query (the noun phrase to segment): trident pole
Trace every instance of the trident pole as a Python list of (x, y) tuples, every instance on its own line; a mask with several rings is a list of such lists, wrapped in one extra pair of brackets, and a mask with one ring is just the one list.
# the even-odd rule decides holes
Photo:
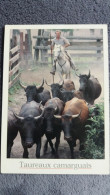
[[(51, 56), (51, 63), (53, 67), (52, 53), (51, 40), (51, 29), (50, 32), (50, 44)], [(52, 74), (53, 84), (54, 82), (54, 75)]]

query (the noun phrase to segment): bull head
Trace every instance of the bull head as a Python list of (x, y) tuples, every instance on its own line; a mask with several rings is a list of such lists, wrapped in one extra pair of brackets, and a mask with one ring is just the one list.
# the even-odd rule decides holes
[[(90, 78), (91, 74), (90, 75), (90, 71), (89, 69), (89, 74), (87, 76), (88, 80)], [(75, 72), (76, 76), (80, 78), (81, 76), (81, 74), (78, 75), (76, 72), (75, 70)]]
[(70, 114), (62, 115), (54, 115), (55, 118), (60, 119), (66, 117), (72, 117), (74, 120), (74, 118), (78, 118), (80, 116), (81, 112), (80, 110), (80, 113), (75, 115), (68, 115)]
[[(37, 87), (36, 85), (36, 89), (39, 90), (42, 86), (43, 88), (44, 83), (44, 79), (43, 78), (42, 84), (39, 86)], [(26, 89), (28, 87), (26, 86), (21, 83), (21, 79), (19, 82), (22, 88)]]
[[(63, 87), (64, 81), (63, 79), (63, 81), (60, 85), (59, 83), (60, 88)], [(50, 88), (51, 86), (51, 84), (48, 84), (46, 80), (45, 79), (46, 86), (47, 84)]]
[[(14, 116), (19, 120), (23, 121), (25, 118), (18, 115), (14, 112), (13, 111)], [(43, 110), (40, 116), (33, 117), (36, 121), (42, 117), (44, 113), (44, 110)], [(29, 114), (29, 116), (30, 116), (30, 115)]]

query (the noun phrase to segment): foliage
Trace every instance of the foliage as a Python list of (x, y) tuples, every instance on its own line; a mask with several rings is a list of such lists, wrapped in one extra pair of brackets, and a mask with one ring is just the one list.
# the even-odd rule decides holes
[(83, 152), (83, 154), (84, 158), (91, 159), (103, 159), (104, 157), (104, 103), (102, 102), (100, 103), (95, 105), (95, 110), (94, 108), (90, 108), (89, 110), (90, 116), (93, 115), (95, 116), (93, 116), (88, 119), (88, 124), (84, 127), (86, 127), (86, 137), (84, 145), (85, 146)]
[(7, 92), (9, 92), (8, 101), (11, 102), (15, 102), (13, 95), (18, 92), (21, 88), (20, 83), (19, 85), (19, 81), (17, 81), (10, 89), (9, 87), (9, 91)]
[(16, 93), (21, 87), (19, 83), (19, 81), (17, 81), (9, 90), (9, 94), (12, 95)]

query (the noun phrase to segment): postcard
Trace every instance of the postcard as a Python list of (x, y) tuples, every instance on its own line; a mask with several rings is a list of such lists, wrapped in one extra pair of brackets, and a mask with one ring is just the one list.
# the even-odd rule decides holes
[(109, 174), (110, 171), (109, 166), (110, 162), (109, 155), (109, 79), (108, 52), (108, 29), (106, 24), (88, 25), (83, 25), (5, 25), (4, 46), (3, 83), (2, 121), (1, 152), (1, 173), (37, 174)]

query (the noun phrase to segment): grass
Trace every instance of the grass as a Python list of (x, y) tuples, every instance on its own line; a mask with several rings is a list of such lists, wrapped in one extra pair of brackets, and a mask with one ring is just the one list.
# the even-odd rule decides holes
[(8, 100), (9, 102), (16, 103), (16, 101), (14, 99), (15, 92), (16, 94), (21, 88), (20, 83), (19, 85), (19, 81), (18, 81), (9, 89), (8, 94)]

